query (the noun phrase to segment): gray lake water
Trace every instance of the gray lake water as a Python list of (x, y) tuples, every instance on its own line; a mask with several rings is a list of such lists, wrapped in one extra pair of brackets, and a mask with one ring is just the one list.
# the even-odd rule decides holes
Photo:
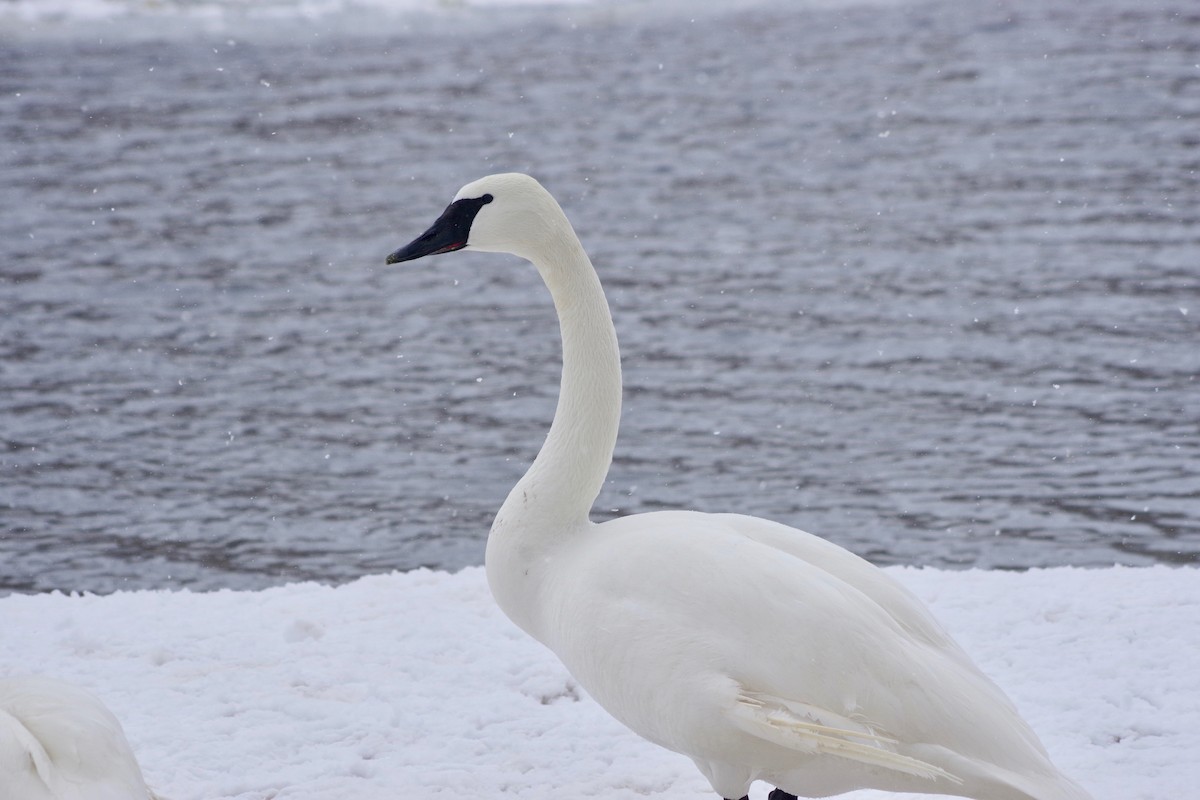
[(246, 19), (231, 14), (202, 23), (166, 12), (92, 22), (3, 23), (0, 57), (0, 591), (261, 587), (304, 578), (334, 582), (381, 570), (480, 564), (491, 515), (537, 450), (554, 410), (559, 364), (553, 308), (532, 267), (511, 257), (463, 253), (385, 269), (384, 256), (425, 229), (464, 182), (494, 171), (536, 174), (567, 208), (607, 287), (622, 343), (627, 387), (621, 443), (595, 518), (675, 507), (759, 514), (816, 532), (877, 562), (959, 567), (1197, 563), (1200, 547), (1200, 16), (1193, 0), (954, 2), (806, 6), (765, 2), (698, 14), (680, 5), (598, 6)]

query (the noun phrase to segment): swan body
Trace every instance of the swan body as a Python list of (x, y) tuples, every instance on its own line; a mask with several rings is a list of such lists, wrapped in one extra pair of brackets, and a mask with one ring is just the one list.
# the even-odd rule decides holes
[(489, 535), (485, 559), (488, 583), (499, 606), (518, 626), (551, 649), (592, 697), (619, 721), (652, 742), (690, 757), (724, 799), (744, 798), (756, 779), (778, 786), (779, 794), (818, 797), (864, 788), (957, 795), (985, 800), (1086, 800), (1090, 795), (1055, 769), (1038, 739), (1001, 690), (984, 675), (914, 596), (878, 568), (831, 542), (778, 523), (743, 515), (674, 511), (647, 513), (595, 524), (587, 517), (607, 474), (616, 440), (621, 402), (619, 351), (609, 308), (595, 271), (560, 206), (540, 184), (526, 175), (501, 173), (466, 185), (427, 233), (389, 256), (388, 264), (465, 248), (516, 254), (535, 264), (559, 312), (564, 369), (555, 417), (539, 455), (503, 503)]
[(155, 796), (147, 788), (138, 765), (118, 720), (95, 696), (76, 686), (46, 677), (33, 676), (0, 680), (0, 798), (16, 800), (154, 800)]

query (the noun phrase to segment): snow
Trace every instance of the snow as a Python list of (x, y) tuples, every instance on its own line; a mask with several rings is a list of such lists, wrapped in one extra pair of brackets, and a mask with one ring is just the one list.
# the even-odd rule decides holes
[[(150, 785), (171, 800), (392, 800), (396, 798), (571, 797), (714, 799), (690, 761), (641, 740), (612, 720), (585, 695), (551, 654), (511, 625), (493, 605), (481, 567), (453, 574), (421, 571), (367, 577), (342, 586), (297, 584), (256, 592), (132, 592), (109, 595), (15, 595), (0, 599), (0, 674), (48, 674), (75, 682), (97, 693), (121, 719)], [(1097, 569), (1057, 568), (1022, 573), (888, 568), (923, 599), (983, 668), (1008, 692), (1040, 735), (1058, 765), (1104, 800), (1165, 800), (1193, 796), (1200, 779), (1200, 569), (1158, 567)], [(754, 799), (764, 798), (768, 787), (755, 786)], [(888, 796), (860, 791), (858, 800)]]

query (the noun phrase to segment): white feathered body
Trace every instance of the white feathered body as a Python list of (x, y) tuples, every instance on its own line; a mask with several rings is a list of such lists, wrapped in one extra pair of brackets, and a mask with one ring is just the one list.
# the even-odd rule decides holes
[(822, 539), (771, 521), (737, 515), (678, 511), (629, 516), (569, 533), (543, 563), (538, 605), (543, 611), (532, 632), (557, 654), (583, 687), (612, 715), (648, 740), (691, 757), (725, 797), (740, 797), (751, 781), (763, 780), (801, 796), (825, 796), (861, 788), (1005, 798), (1074, 799), (1088, 796), (1054, 769), (1037, 738), (1002, 692), (977, 668), (914, 596), (875, 566)]
[(65, 682), (39, 676), (0, 679), (0, 797), (4, 800), (147, 800), (153, 796), (146, 786), (135, 758), (119, 722), (98, 698), (81, 688)]

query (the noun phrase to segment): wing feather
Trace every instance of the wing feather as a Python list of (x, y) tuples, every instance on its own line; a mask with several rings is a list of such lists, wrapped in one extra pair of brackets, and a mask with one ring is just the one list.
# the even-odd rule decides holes
[(873, 731), (868, 727), (840, 715), (809, 705), (743, 689), (738, 695), (731, 715), (732, 723), (746, 732), (784, 747), (802, 752), (840, 757), (868, 765), (930, 780), (944, 780), (957, 785), (963, 781), (942, 768), (894, 751), (896, 740)]

